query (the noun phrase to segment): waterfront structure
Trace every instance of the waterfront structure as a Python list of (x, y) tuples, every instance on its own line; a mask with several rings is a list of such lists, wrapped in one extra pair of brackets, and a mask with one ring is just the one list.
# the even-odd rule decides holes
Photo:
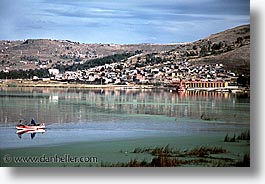
[(176, 82), (168, 84), (167, 87), (172, 88), (177, 90), (181, 88), (190, 89), (205, 88), (218, 89), (223, 88), (227, 88), (228, 86), (228, 82), (222, 81), (176, 81)]
[(189, 88), (224, 88), (228, 87), (228, 82), (220, 81), (188, 81), (184, 83), (186, 84), (185, 85)]

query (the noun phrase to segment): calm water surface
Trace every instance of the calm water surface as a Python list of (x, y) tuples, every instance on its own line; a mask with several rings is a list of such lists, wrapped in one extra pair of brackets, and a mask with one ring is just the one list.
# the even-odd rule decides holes
[[(117, 91), (105, 90), (102, 94), (100, 90), (74, 89), (40, 88), (0, 88), (0, 148), (37, 146), (62, 144), (72, 142), (89, 141), (112, 140), (149, 137), (182, 136), (213, 134), (220, 134), (240, 132), (249, 128), (250, 112), (250, 98), (240, 98), (230, 94), (214, 93), (206, 93), (206, 92), (181, 95), (164, 91)], [(43, 133), (36, 133), (32, 139), (30, 134), (23, 134), (20, 139), (16, 132), (15, 126), (21, 118), (22, 119), (29, 122), (32, 118), (41, 123), (46, 123), (48, 129)]]

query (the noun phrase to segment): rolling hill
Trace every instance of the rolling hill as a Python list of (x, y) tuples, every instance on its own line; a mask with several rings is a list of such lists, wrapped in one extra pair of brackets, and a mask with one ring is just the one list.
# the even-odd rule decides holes
[(249, 76), (250, 72), (250, 25), (243, 25), (211, 35), (203, 39), (188, 43), (164, 44), (127, 44), (123, 45), (115, 44), (87, 44), (65, 40), (35, 39), (30, 39), (22, 41), (0, 41), (0, 71), (24, 70), (44, 68), (51, 68), (60, 65), (72, 65), (78, 63), (83, 63), (88, 62), (93, 59), (100, 58), (116, 54), (131, 53), (137, 54), (141, 53), (141, 56), (137, 55), (140, 60), (150, 54), (172, 62), (181, 61), (187, 61), (198, 64), (213, 63), (222, 63), (226, 69)]

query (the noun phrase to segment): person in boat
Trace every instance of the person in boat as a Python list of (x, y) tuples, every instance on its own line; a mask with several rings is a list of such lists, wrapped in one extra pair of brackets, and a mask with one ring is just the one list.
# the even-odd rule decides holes
[(37, 125), (34, 119), (35, 118), (32, 118), (31, 123), (32, 126), (36, 126)]
[(20, 120), (18, 125), (21, 126), (25, 127), (25, 125), (22, 120)]

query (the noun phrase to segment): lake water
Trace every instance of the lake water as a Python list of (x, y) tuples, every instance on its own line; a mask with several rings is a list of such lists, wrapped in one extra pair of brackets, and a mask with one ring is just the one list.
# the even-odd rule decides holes
[[(172, 93), (161, 90), (147, 90), (143, 91), (125, 90), (106, 90), (102, 92), (99, 90), (77, 89), (41, 88), (12, 88), (0, 88), (0, 148), (12, 148), (36, 146), (51, 145), (57, 145), (76, 142), (81, 142), (130, 139), (150, 137), (159, 137), (198, 135), (236, 133), (249, 129), (250, 123), (250, 98), (240, 98), (228, 93), (209, 93), (205, 92), (184, 94)], [(28, 122), (33, 118), (40, 123), (46, 123), (47, 127), (45, 133), (37, 133), (34, 135), (25, 133), (20, 138), (16, 133), (15, 125), (22, 119)]]

